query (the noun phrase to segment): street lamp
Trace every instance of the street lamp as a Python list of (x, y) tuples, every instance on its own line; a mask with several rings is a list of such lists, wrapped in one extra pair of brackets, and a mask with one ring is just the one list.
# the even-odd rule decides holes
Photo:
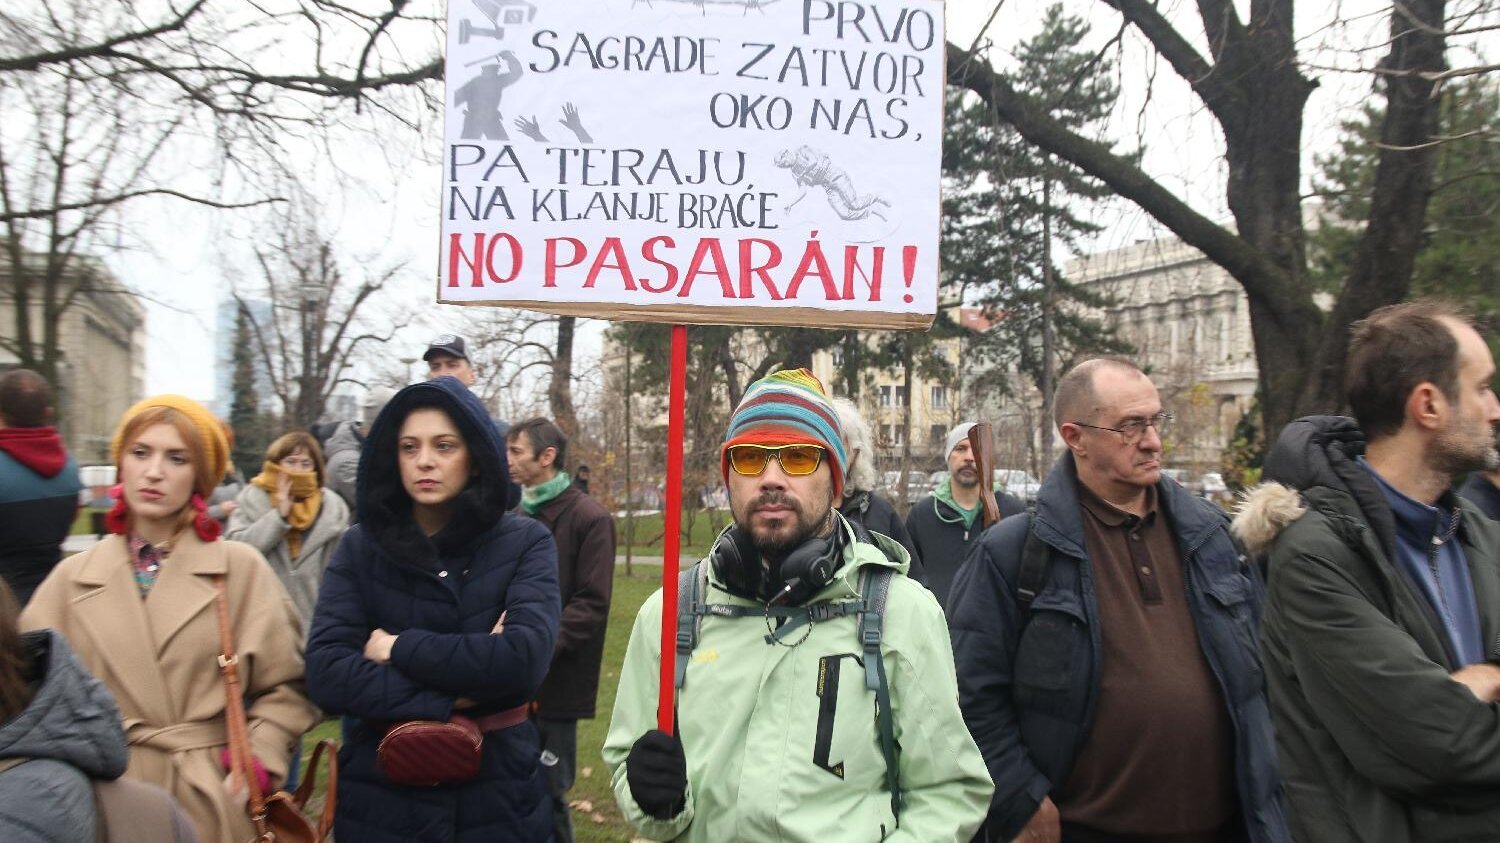
[[(414, 357), (403, 357), (399, 358), (406, 368), (405, 374), (411, 375), (412, 367), (422, 358)], [(412, 383), (422, 379), (419, 373), (417, 377), (411, 378), (409, 382)]]

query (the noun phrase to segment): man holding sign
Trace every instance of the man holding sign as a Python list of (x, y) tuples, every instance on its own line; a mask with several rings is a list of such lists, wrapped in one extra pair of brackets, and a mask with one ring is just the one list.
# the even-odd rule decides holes
[(730, 421), (721, 461), (735, 523), (720, 536), (709, 556), (681, 576), (677, 639), (676, 734), (655, 729), (663, 593), (653, 594), (638, 614), (627, 651), (604, 755), (622, 811), (640, 835), (655, 840), (968, 841), (985, 815), (992, 787), (978, 750), (963, 724), (944, 617), (933, 595), (904, 576), (909, 562), (904, 548), (880, 535), (857, 531), (832, 508), (842, 491), (846, 449), (834, 411), (818, 380), (805, 370), (776, 373), (752, 385)]

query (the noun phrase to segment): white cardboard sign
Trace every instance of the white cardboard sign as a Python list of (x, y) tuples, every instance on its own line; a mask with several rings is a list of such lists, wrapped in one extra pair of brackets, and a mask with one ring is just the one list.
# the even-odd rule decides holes
[(439, 302), (498, 304), (604, 318), (703, 323), (924, 328), (935, 313), (938, 269), (944, 42), (942, 0), (450, 0)]

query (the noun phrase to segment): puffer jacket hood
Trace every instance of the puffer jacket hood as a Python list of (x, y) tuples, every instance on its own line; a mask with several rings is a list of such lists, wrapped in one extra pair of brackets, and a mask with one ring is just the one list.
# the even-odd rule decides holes
[(325, 458), (329, 458), (342, 451), (359, 451), (363, 443), (359, 432), (361, 428), (361, 422), (356, 420), (342, 422), (338, 424), (328, 438), (323, 449)]
[[(376, 544), (395, 556), (424, 564), (435, 560), (439, 553), (458, 551), (483, 535), (520, 502), (520, 489), (510, 478), (503, 440), (482, 403), (458, 380), (447, 376), (407, 385), (390, 400), (370, 427), (359, 463), (356, 506), (359, 522), (366, 525)], [(473, 480), (453, 501), (453, 515), (447, 528), (429, 540), (416, 525), (412, 515), (412, 501), (402, 485), (397, 458), (397, 442), (402, 423), (413, 410), (426, 407), (441, 409), (454, 420), (470, 451)]]
[(21, 713), (0, 727), (0, 758), (20, 757), (55, 760), (76, 768), (92, 778), (115, 779), (124, 772), (127, 762), (126, 742), (118, 710), (109, 691), (83, 668), (61, 634), (51, 629), (23, 633), (23, 642), (32, 658), (38, 678), (33, 698)]
[(1300, 493), (1320, 489), (1351, 500), (1375, 533), (1389, 557), (1396, 547), (1394, 517), (1374, 477), (1357, 460), (1365, 452), (1365, 436), (1352, 418), (1337, 416), (1308, 416), (1288, 424), (1266, 456), (1262, 484), (1246, 493), (1236, 510), (1233, 529), (1252, 553), (1261, 554), (1268, 550), (1282, 530), (1308, 510)]

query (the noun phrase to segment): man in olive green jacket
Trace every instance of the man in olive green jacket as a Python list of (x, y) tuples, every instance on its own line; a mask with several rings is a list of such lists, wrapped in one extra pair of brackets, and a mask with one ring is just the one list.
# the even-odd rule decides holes
[[(735, 522), (705, 561), (704, 600), (712, 612), (701, 618), (696, 646), (691, 649), (676, 703), (676, 735), (656, 731), (662, 595), (659, 591), (641, 608), (629, 642), (604, 753), (620, 808), (640, 836), (652, 840), (721, 841), (967, 843), (985, 817), (992, 788), (982, 757), (963, 723), (945, 618), (931, 593), (905, 576), (907, 553), (894, 542), (873, 534), (864, 542), (832, 507), (841, 490), (845, 450), (836, 418), (816, 378), (800, 370), (778, 373), (752, 385), (732, 419), (722, 466)], [(862, 648), (858, 614), (834, 610), (857, 603), (870, 576), (890, 572), (879, 645), (895, 738), (899, 800), (893, 798), (877, 717), (877, 694), (865, 682), (873, 651)]]
[(1269, 577), (1262, 636), (1268, 689), (1294, 838), (1305, 843), (1500, 841), (1500, 528), (1448, 488), (1456, 475), (1500, 461), (1492, 428), (1500, 419), (1500, 404), (1489, 387), (1496, 368), (1481, 337), (1455, 313), (1430, 304), (1414, 303), (1380, 310), (1355, 328), (1346, 378), (1349, 404), (1358, 420), (1328, 416), (1303, 418), (1286, 427), (1264, 463), (1268, 483), (1251, 493), (1234, 526), (1252, 552), (1268, 551)]

